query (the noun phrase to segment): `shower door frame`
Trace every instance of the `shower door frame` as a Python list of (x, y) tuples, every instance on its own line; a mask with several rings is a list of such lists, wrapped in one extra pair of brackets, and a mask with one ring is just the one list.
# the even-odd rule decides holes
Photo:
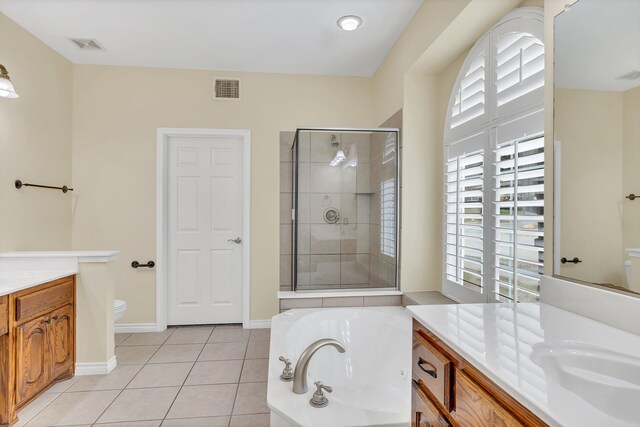
[[(401, 167), (400, 128), (338, 128), (316, 127), (297, 127), (291, 149), (292, 163), (292, 198), (292, 249), (291, 276), (292, 290), (296, 292), (306, 293), (313, 292), (351, 292), (355, 290), (360, 291), (379, 291), (400, 290), (400, 261), (401, 253), (400, 249), (401, 243), (400, 229), (401, 219)], [(395, 207), (395, 270), (394, 274), (396, 286), (392, 287), (341, 289), (320, 289), (298, 290), (298, 259), (298, 196), (299, 158), (298, 141), (300, 132), (369, 133), (395, 133), (396, 164)]]

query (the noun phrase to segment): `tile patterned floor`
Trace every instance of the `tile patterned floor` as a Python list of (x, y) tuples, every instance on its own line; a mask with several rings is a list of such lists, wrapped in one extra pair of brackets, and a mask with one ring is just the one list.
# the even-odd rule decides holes
[(20, 412), (18, 426), (36, 427), (63, 426), (178, 427), (269, 427), (269, 412), (266, 402), (270, 329), (245, 330), (238, 326), (200, 326), (171, 328), (164, 332), (154, 333), (116, 334), (116, 354), (119, 366), (108, 375), (76, 377), (54, 386)]

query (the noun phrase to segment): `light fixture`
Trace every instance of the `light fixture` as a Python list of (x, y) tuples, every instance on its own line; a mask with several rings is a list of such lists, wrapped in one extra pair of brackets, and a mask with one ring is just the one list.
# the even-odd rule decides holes
[(360, 17), (353, 15), (348, 15), (342, 17), (338, 19), (337, 23), (338, 27), (339, 27), (345, 31), (353, 31), (360, 27), (362, 23), (362, 19)]
[(17, 98), (20, 96), (16, 92), (14, 87), (10, 79), (7, 69), (0, 63), (0, 97), (7, 98)]

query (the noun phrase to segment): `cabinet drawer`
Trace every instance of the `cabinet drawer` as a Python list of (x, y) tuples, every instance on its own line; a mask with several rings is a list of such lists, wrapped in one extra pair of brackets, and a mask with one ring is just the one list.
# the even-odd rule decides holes
[(64, 305), (73, 303), (73, 278), (66, 278), (58, 281), (52, 286), (39, 290), (24, 294), (19, 294), (16, 298), (16, 321), (20, 322), (31, 318), (37, 315), (46, 313), (56, 308)]
[(456, 394), (456, 408), (453, 414), (454, 419), (463, 426), (493, 427), (498, 426), (504, 427), (509, 426), (520, 426), (524, 425), (493, 397), (471, 378), (462, 371), (458, 370), (455, 374)]
[(412, 412), (412, 427), (450, 427), (451, 425), (445, 416), (441, 414), (434, 404), (421, 392), (420, 388), (414, 380), (413, 382), (412, 403), (413, 407)]
[(413, 363), (412, 368), (414, 378), (420, 379), (434, 396), (448, 411), (452, 410), (452, 403), (453, 384), (452, 380), (453, 370), (453, 363), (430, 344), (418, 333), (414, 332), (413, 343)]
[(0, 299), (0, 335), (4, 335), (4, 334), (8, 333), (8, 296), (2, 296)]

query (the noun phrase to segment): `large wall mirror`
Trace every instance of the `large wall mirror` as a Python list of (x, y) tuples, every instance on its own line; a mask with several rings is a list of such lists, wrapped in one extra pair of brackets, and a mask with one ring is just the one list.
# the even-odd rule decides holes
[(576, 280), (640, 293), (640, 0), (578, 0), (555, 18), (555, 83), (554, 94), (555, 208), (554, 274)]

